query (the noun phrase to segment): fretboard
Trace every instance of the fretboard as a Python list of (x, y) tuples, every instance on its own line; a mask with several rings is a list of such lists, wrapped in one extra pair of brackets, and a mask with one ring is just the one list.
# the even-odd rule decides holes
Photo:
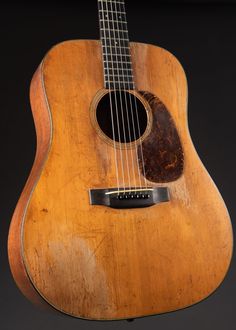
[(104, 75), (104, 80), (105, 88), (110, 89), (129, 89), (131, 90), (135, 89), (132, 66), (128, 30), (124, 0), (98, 0), (100, 28), (100, 35), (103, 53)]

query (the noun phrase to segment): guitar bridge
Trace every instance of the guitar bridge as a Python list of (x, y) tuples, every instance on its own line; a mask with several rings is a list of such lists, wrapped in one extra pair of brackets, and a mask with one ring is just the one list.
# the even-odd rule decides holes
[(101, 205), (109, 207), (118, 209), (135, 208), (140, 208), (149, 207), (159, 203), (166, 202), (170, 200), (168, 188), (166, 187), (159, 187), (151, 188), (153, 187), (143, 188), (131, 188), (120, 188), (96, 189), (92, 189), (89, 191), (90, 197), (90, 205)]

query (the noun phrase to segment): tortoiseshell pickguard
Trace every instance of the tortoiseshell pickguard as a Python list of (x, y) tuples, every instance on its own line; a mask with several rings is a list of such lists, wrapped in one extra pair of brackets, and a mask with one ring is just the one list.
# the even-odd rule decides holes
[(169, 182), (177, 180), (181, 175), (183, 171), (184, 161), (184, 156), (183, 151), (178, 133), (173, 120), (169, 112), (166, 107), (158, 97), (148, 92), (141, 91), (140, 93), (149, 104), (152, 111), (153, 120), (150, 134), (146, 138), (138, 149), (138, 153), (140, 169), (143, 173), (143, 163), (144, 161), (145, 177), (150, 181), (160, 183)]

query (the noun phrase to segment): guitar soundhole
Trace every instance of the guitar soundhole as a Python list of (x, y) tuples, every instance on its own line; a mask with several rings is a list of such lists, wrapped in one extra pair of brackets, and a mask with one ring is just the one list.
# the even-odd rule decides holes
[(147, 128), (148, 122), (147, 109), (146, 111), (145, 107), (138, 97), (133, 94), (126, 91), (112, 91), (105, 94), (100, 100), (97, 106), (96, 112), (96, 116), (98, 124), (103, 133), (108, 137), (116, 142), (125, 143), (129, 143), (139, 139), (145, 132)]

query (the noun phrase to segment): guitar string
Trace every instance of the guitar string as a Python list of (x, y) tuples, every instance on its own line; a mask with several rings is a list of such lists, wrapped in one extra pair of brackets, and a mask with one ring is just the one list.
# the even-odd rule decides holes
[[(108, 0), (106, 0), (105, 3), (106, 3), (106, 7), (108, 22), (108, 30), (110, 43), (111, 59), (112, 68), (113, 82), (113, 87), (115, 103), (116, 114), (117, 124), (118, 135), (119, 145), (120, 156), (121, 168), (123, 185), (124, 191), (125, 189), (125, 183), (124, 166), (122, 149), (121, 144), (120, 129), (119, 120), (118, 107), (115, 82), (115, 78), (114, 69), (112, 44), (111, 33), (109, 15)], [(116, 148), (116, 143), (115, 146)]]
[[(128, 128), (129, 141), (131, 141), (131, 130), (129, 112), (128, 103), (127, 98), (126, 87), (129, 83), (128, 78), (129, 80), (128, 71), (126, 68), (127, 74), (126, 78), (125, 74), (124, 62), (127, 63), (127, 59), (123, 60), (123, 57), (127, 58), (129, 56), (124, 56), (128, 54), (123, 54), (122, 51), (121, 41), (122, 37), (124, 40), (124, 33), (120, 35), (120, 28), (119, 24), (123, 25), (121, 24), (122, 19), (123, 21), (122, 16), (121, 4), (119, 2), (119, 9), (117, 6), (117, 2), (115, 2), (116, 23), (117, 27), (117, 32), (119, 43), (119, 54), (121, 59), (122, 67), (121, 72), (122, 70), (122, 78), (124, 86), (124, 97), (125, 101), (126, 117)], [(133, 152), (130, 148), (129, 154), (130, 152), (131, 158), (132, 169), (133, 175), (133, 179), (134, 185), (136, 188), (136, 183), (135, 166), (134, 161)], [(124, 31), (123, 26), (122, 27), (122, 31)], [(130, 182), (130, 189), (132, 188)], [(127, 78), (127, 83), (126, 81), (125, 77), (126, 79)], [(119, 12), (120, 14), (117, 13)], [(128, 35), (128, 30), (127, 33)]]
[[(126, 129), (124, 117), (123, 96), (122, 98), (122, 83), (125, 88), (125, 79), (123, 67), (124, 63), (122, 62), (124, 62), (121, 55), (120, 58), (121, 68), (117, 65), (117, 79), (119, 87), (119, 92), (121, 108), (121, 112), (123, 131), (123, 135), (125, 147), (126, 163), (128, 177), (129, 187), (131, 189), (130, 171), (129, 164), (129, 155), (128, 150), (126, 146), (127, 144)], [(113, 35), (115, 43), (115, 55), (117, 64), (119, 63), (118, 57), (120, 53), (121, 40), (119, 30), (119, 21), (117, 15), (117, 4), (115, 1), (115, 7), (116, 7), (115, 11), (111, 10), (111, 14), (113, 30)], [(130, 133), (130, 126), (128, 121), (128, 130)], [(126, 106), (126, 113), (128, 117), (128, 109)], [(117, 39), (116, 36), (116, 28), (114, 27), (117, 27)], [(126, 95), (124, 90), (123, 89), (123, 94)], [(114, 13), (116, 13), (116, 17), (114, 17)], [(120, 74), (120, 69), (122, 72), (121, 76)], [(118, 53), (118, 48), (119, 50), (119, 54)], [(116, 80), (114, 83), (116, 84)], [(116, 25), (115, 23), (116, 20)]]
[[(143, 150), (142, 141), (140, 138), (140, 144), (141, 156), (141, 160), (143, 172), (143, 176), (145, 184), (145, 187), (147, 190), (148, 186), (146, 177), (146, 173), (144, 161), (144, 157)], [(136, 96), (132, 94), (134, 99), (135, 105), (135, 109), (137, 121), (138, 129), (138, 136), (141, 137), (140, 122), (138, 112), (137, 100)], [(137, 155), (137, 160), (138, 158), (138, 149), (136, 149)], [(126, 17), (126, 12), (124, 9), (125, 15)], [(147, 116), (147, 121), (148, 119), (148, 114)], [(139, 169), (139, 173), (140, 175), (140, 171)], [(124, 6), (125, 8), (125, 5)]]
[[(139, 184), (140, 188), (142, 187), (141, 172), (139, 164), (138, 150), (137, 139), (135, 123), (134, 118), (134, 114), (132, 98), (131, 94), (132, 94), (135, 99), (137, 98), (131, 93), (130, 92), (129, 94), (129, 102), (130, 104), (132, 121), (134, 134), (134, 140), (136, 159), (136, 163), (137, 167)], [(124, 30), (124, 25), (126, 25), (127, 32), (128, 30), (127, 25), (127, 20), (125, 7), (125, 3), (124, 1), (122, 2), (123, 8), (121, 6), (121, 0), (120, 1), (120, 9), (121, 13), (123, 10), (125, 17), (125, 18), (124, 22), (126, 22), (126, 23), (122, 23), (122, 30)], [(136, 90), (134, 80), (133, 81), (133, 86), (134, 90)], [(129, 89), (132, 90), (130, 83), (128, 83)], [(128, 66), (126, 62), (126, 69), (128, 69)], [(139, 119), (136, 115), (138, 122), (139, 120)], [(139, 132), (139, 137), (140, 135), (140, 130)], [(132, 72), (133, 75), (133, 69), (131, 72)], [(130, 46), (129, 44), (129, 48), (130, 50)], [(124, 37), (122, 38), (125, 39)], [(124, 36), (124, 32), (123, 35)], [(130, 64), (132, 65), (132, 63)], [(131, 67), (132, 70), (132, 66)], [(131, 55), (131, 52), (130, 53)], [(135, 108), (135, 105), (134, 106)]]
[[(134, 104), (136, 115), (138, 130), (139, 138), (141, 134), (140, 129), (137, 101), (136, 97), (133, 93), (129, 93), (130, 104), (131, 110), (132, 119), (133, 127), (135, 142), (135, 148), (137, 164), (138, 173), (139, 177), (140, 187), (142, 186), (141, 182), (141, 170), (139, 164), (139, 160), (137, 144), (136, 130), (135, 128), (133, 112), (133, 107), (132, 96), (134, 100)], [(140, 139), (141, 161), (143, 170), (143, 174), (145, 182), (146, 188), (147, 186), (147, 182), (146, 178), (144, 160), (142, 144), (141, 139)], [(123, 183), (125, 182), (124, 177), (124, 170), (122, 154), (120, 154), (121, 158), (122, 168)], [(109, 18), (108, 2), (112, 5), (113, 3), (117, 4), (117, 2), (107, 1), (106, 0), (107, 14)], [(114, 68), (113, 61), (111, 61), (112, 63), (112, 68), (114, 85), (115, 85), (114, 72)], [(114, 90), (114, 92), (116, 105), (116, 115), (117, 113), (117, 105), (116, 94)], [(125, 3), (120, 1), (119, 4), (121, 9), (121, 4), (125, 7), (125, 5)], [(118, 126), (119, 140), (120, 143), (120, 130)], [(130, 90), (132, 89), (130, 85), (130, 83), (128, 79), (127, 85), (128, 83)], [(126, 16), (125, 8), (123, 12), (125, 16), (126, 18)], [(127, 65), (127, 61), (125, 61), (126, 65), (126, 69), (128, 68)], [(117, 117), (117, 122), (119, 127), (119, 121)], [(135, 90), (135, 86), (134, 82), (132, 83), (134, 87)], [(121, 22), (122, 25), (127, 23), (125, 22), (123, 23)], [(111, 55), (113, 55), (113, 51), (111, 51)], [(123, 31), (123, 36), (124, 34), (124, 29), (122, 29)], [(112, 49), (112, 45), (110, 45), (111, 50)], [(103, 4), (103, 0), (101, 1)], [(128, 74), (128, 70), (126, 70), (127, 72)], [(107, 75), (110, 75), (110, 71), (109, 74)], [(122, 12), (122, 10), (119, 11)], [(110, 40), (111, 42), (111, 37)], [(124, 186), (125, 188), (125, 183)]]
[[(142, 141), (141, 138), (139, 142), (141, 154), (141, 159), (143, 174), (143, 176), (145, 184), (145, 185), (146, 190), (148, 187), (148, 185), (146, 177), (146, 172), (144, 160), (143, 148)], [(139, 120), (138, 109), (137, 104), (137, 100), (135, 96), (134, 95), (135, 108), (137, 120), (138, 126), (138, 131), (139, 137), (141, 134)], [(147, 125), (148, 123), (148, 114), (147, 116)], [(137, 151), (137, 159), (138, 157), (138, 149)]]
[[(111, 116), (112, 128), (113, 142), (114, 154), (115, 162), (116, 174), (117, 188), (118, 194), (119, 196), (120, 189), (119, 170), (117, 152), (115, 138), (114, 116), (113, 110), (113, 106), (111, 94), (110, 77), (109, 67), (107, 46), (107, 42), (106, 35), (104, 35), (104, 50), (103, 55), (104, 53), (103, 63), (104, 73), (104, 77), (106, 76), (105, 71), (105, 62), (107, 65), (107, 69), (108, 75), (107, 73), (108, 81), (108, 89), (110, 105)], [(98, 3), (98, 8), (99, 6), (99, 2), (101, 3), (102, 22), (99, 18), (101, 35), (102, 37), (102, 24), (104, 29), (105, 27), (105, 15), (104, 11), (103, 0), (102, 1), (100, 0)], [(101, 44), (103, 45), (103, 40), (101, 40)]]

